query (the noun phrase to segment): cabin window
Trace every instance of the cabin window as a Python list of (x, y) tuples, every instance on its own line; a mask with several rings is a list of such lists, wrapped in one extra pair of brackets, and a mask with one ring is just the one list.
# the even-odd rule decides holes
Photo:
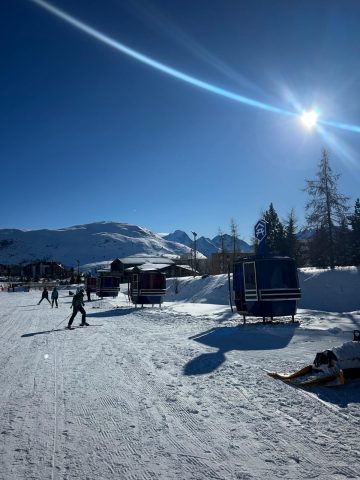
[(274, 259), (274, 260), (261, 262), (262, 284), (262, 288), (279, 289), (294, 288), (298, 288), (297, 276), (296, 267), (293, 261), (287, 260)]

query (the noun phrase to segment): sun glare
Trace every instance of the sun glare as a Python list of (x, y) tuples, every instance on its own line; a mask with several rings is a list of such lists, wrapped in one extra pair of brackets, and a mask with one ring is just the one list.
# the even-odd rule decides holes
[(315, 110), (311, 110), (309, 111), (304, 111), (301, 116), (301, 120), (304, 125), (308, 128), (312, 128), (316, 125), (318, 118), (318, 114)]

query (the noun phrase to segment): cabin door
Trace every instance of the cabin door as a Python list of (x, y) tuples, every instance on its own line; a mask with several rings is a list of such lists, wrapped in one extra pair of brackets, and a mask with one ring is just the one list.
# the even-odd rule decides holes
[(255, 266), (255, 262), (244, 262), (243, 265), (244, 288), (245, 294), (245, 302), (255, 302), (258, 300), (257, 287), (256, 270)]
[(131, 286), (131, 290), (132, 296), (133, 296), (137, 297), (139, 293), (138, 288), (138, 274), (133, 274), (132, 279)]

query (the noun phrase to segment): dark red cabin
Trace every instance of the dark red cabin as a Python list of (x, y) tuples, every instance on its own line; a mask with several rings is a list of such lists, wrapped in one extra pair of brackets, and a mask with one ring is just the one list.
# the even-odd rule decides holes
[(132, 273), (129, 288), (129, 295), (133, 304), (137, 305), (152, 304), (152, 305), (157, 304), (161, 305), (164, 296), (166, 292), (166, 275), (163, 273), (151, 271), (152, 272), (147, 271), (145, 272), (135, 268)]

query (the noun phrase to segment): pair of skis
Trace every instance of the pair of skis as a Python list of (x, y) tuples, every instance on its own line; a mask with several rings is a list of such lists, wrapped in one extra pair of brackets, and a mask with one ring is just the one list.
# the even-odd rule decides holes
[(78, 328), (82, 329), (88, 327), (93, 327), (102, 326), (102, 324), (92, 324), (90, 325), (84, 325), (72, 326), (69, 328), (68, 326), (64, 327), (65, 330), (69, 330), (80, 329)]
[(281, 380), (284, 382), (289, 383), (295, 386), (304, 387), (320, 385), (325, 386), (332, 386), (343, 385), (345, 381), (343, 371), (341, 370), (332, 371), (327, 372), (313, 367), (313, 365), (308, 365), (295, 372), (286, 374), (273, 371), (266, 371), (267, 374), (273, 378)]

